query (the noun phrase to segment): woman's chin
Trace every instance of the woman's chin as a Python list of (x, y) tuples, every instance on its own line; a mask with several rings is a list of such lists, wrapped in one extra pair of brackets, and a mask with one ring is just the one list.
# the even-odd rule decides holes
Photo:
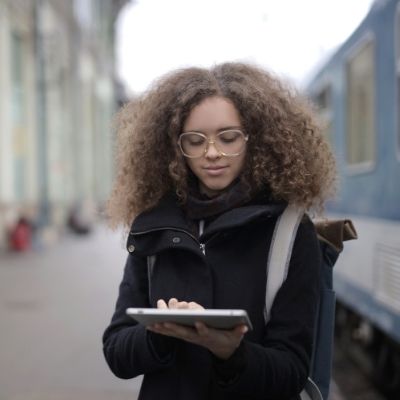
[(217, 196), (225, 190), (229, 185), (230, 184), (222, 184), (216, 185), (218, 184), (211, 185), (207, 185), (201, 184), (200, 188), (202, 193), (206, 194), (209, 197), (215, 197)]

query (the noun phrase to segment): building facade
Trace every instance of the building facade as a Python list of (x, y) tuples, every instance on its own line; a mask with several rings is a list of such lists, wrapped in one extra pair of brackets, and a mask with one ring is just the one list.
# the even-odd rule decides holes
[(112, 138), (111, 121), (116, 109), (114, 62), (114, 26), (118, 13), (126, 1), (100, 0), (0, 0), (0, 216), (0, 249), (6, 248), (6, 233), (22, 215), (31, 219), (38, 227), (56, 232), (63, 228), (67, 217), (72, 208), (77, 205), (91, 205), (92, 209), (97, 209), (103, 205), (109, 193), (112, 176)]

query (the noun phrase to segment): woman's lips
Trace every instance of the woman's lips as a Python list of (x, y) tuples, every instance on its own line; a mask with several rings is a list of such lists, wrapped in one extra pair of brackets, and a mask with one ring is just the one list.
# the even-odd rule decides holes
[(218, 176), (224, 173), (224, 172), (227, 167), (225, 166), (215, 166), (211, 167), (204, 167), (204, 169), (208, 175), (213, 176)]

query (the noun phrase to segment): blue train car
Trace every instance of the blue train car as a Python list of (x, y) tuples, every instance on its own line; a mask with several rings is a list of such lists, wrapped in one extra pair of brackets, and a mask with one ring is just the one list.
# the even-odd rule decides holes
[(325, 131), (337, 156), (339, 178), (339, 191), (337, 199), (329, 205), (329, 212), (337, 216), (350, 218), (354, 221), (360, 239), (348, 244), (335, 268), (334, 283), (338, 301), (337, 328), (340, 337), (376, 380), (393, 398), (400, 399), (400, 0), (376, 0), (364, 20), (308, 85), (308, 92), (319, 108)]

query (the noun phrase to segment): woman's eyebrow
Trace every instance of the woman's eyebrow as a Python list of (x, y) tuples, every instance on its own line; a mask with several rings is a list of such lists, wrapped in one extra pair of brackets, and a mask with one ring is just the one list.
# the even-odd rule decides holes
[(240, 130), (244, 129), (240, 126), (227, 126), (225, 127), (224, 127), (217, 129), (217, 132), (219, 132), (227, 130)]
[[(225, 127), (218, 128), (216, 131), (217, 133), (228, 130), (243, 130), (243, 127), (241, 126), (223, 126)], [(209, 133), (205, 131), (200, 129), (191, 129), (183, 132), (183, 133), (187, 132), (191, 132), (198, 133), (206, 134)]]

